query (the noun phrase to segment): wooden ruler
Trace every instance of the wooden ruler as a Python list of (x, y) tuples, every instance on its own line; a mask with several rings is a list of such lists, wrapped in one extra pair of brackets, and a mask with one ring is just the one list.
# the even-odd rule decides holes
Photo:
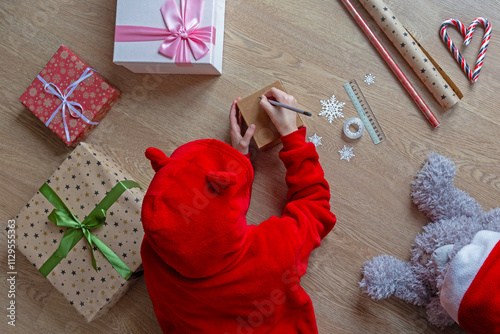
[(367, 131), (375, 144), (379, 143), (386, 139), (386, 137), (375, 116), (372, 110), (366, 100), (361, 90), (356, 81), (354, 79), (343, 85), (350, 98)]

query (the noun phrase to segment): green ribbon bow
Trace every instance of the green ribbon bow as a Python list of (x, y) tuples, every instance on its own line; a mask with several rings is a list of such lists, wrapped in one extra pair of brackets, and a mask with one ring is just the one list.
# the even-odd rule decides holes
[(84, 236), (89, 242), (92, 259), (92, 267), (97, 270), (93, 249), (94, 244), (98, 248), (120, 275), (127, 280), (133, 273), (127, 265), (105, 244), (89, 231), (105, 224), (106, 212), (113, 204), (127, 189), (134, 188), (140, 188), (139, 184), (130, 180), (126, 180), (118, 183), (112, 189), (82, 222), (77, 219), (51, 187), (46, 183), (39, 189), (40, 193), (46, 197), (56, 208), (49, 214), (48, 219), (59, 226), (68, 228), (64, 234), (58, 248), (40, 268), (39, 271), (46, 277)]

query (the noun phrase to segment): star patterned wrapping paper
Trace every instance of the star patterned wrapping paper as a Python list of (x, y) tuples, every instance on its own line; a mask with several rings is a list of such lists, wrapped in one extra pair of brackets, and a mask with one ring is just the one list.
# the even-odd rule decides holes
[[(97, 269), (93, 269), (89, 244), (84, 236), (67, 255), (46, 277), (76, 309), (80, 313), (90, 322), (102, 315), (120, 299), (134, 279), (125, 280), (94, 245), (94, 253)], [(131, 178), (118, 165), (105, 155), (86, 143), (81, 143), (67, 158), (47, 182), (73, 214), (82, 221), (117, 183)], [(103, 242), (134, 272), (138, 273), (142, 270), (140, 247), (144, 234), (140, 217), (140, 213), (144, 191), (138, 188), (132, 188), (125, 191), (106, 212), (106, 221), (102, 226), (89, 231)], [(56, 208), (38, 191), (35, 196), (29, 201), (16, 218), (16, 246), (28, 259), (36, 269), (40, 268), (58, 247), (66, 228), (57, 226), (47, 217)], [(32, 274), (41, 274), (35, 269)]]
[[(97, 125), (87, 123), (85, 119), (97, 123), (101, 121), (119, 97), (121, 93), (96, 71), (91, 71), (92, 75), (79, 83), (71, 94), (67, 97), (67, 101), (80, 104), (81, 108), (75, 107), (85, 117), (80, 117), (68, 108), (60, 108), (47, 126), (63, 140), (68, 146), (75, 146), (85, 138)], [(62, 45), (38, 75), (47, 83), (53, 83), (59, 90), (63, 96), (67, 87), (79, 79), (86, 70), (91, 67), (71, 50)], [(62, 104), (62, 99), (51, 93), (45, 88), (45, 84), (37, 77), (18, 100), (45, 124)], [(67, 139), (64, 120), (66, 123), (69, 140)], [(61, 113), (65, 112), (65, 120)]]
[(361, 3), (373, 18), (419, 77), (443, 108), (447, 110), (460, 101), (463, 95), (459, 89), (427, 52), (421, 46), (400, 22), (383, 0), (363, 0)]

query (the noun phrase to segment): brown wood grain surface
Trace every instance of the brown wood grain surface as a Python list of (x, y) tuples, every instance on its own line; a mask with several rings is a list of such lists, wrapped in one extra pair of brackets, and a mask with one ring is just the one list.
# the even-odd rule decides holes
[[(433, 129), (339, 1), (226, 0), (223, 73), (221, 77), (136, 74), (112, 63), (116, 1), (24, 0), (0, 2), (0, 86), (2, 90), (0, 107), (1, 193), (0, 222), (3, 229), (72, 150), (16, 100), (62, 43), (74, 50), (122, 91), (123, 95), (86, 141), (100, 146), (135, 177), (142, 186), (147, 187), (154, 173), (143, 153), (148, 146), (161, 147), (168, 155), (181, 144), (198, 138), (216, 138), (229, 143), (229, 108), (235, 97), (244, 97), (279, 79), (298, 102), (298, 107), (316, 114), (304, 119), (309, 137), (316, 133), (323, 138), (318, 153), (332, 192), (331, 206), (338, 219), (337, 225), (313, 254), (302, 284), (313, 300), (320, 333), (461, 333), (457, 324), (443, 331), (427, 323), (424, 309), (393, 299), (373, 302), (358, 289), (362, 263), (379, 254), (389, 254), (407, 261), (411, 242), (429, 220), (411, 203), (410, 184), (430, 151), (450, 156), (457, 165), (456, 185), (476, 198), (486, 210), (500, 204), (500, 169), (499, 160), (500, 122), (498, 100), (500, 65), (499, 40), (495, 30), (500, 18), (498, 1), (433, 0), (409, 1), (386, 0), (387, 4), (459, 87), (465, 97), (453, 108), (444, 112), (360, 4), (353, 2), (441, 122), (441, 127)], [(143, 277), (138, 281), (104, 317), (88, 324), (17, 250), (16, 327), (7, 326), (7, 239), (0, 233), (0, 327), (2, 333), (160, 333)], [(471, 84), (441, 41), (438, 32), (441, 22), (453, 16), (468, 25), (476, 16), (486, 16), (493, 24), (493, 36), (478, 83)], [(284, 168), (278, 158), (279, 146), (254, 154), (255, 179), (248, 221), (256, 225), (272, 215), (279, 215), (285, 203)], [(366, 132), (359, 140), (348, 140), (342, 133), (343, 119), (331, 123), (317, 115), (321, 110), (321, 101), (334, 96), (344, 103), (345, 119), (358, 116), (342, 85), (352, 79), (357, 80), (387, 137), (385, 141), (375, 146)], [(483, 31), (480, 27), (469, 47), (460, 46), (461, 36), (451, 27), (448, 31), (469, 63), (474, 63)], [(339, 159), (339, 151), (344, 145), (353, 146), (355, 157), (349, 162)], [(362, 81), (368, 72), (375, 76), (375, 84), (368, 86)]]

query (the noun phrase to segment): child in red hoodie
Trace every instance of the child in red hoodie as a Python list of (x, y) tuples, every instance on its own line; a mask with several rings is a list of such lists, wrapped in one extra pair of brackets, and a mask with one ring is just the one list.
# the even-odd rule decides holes
[(142, 218), (145, 234), (141, 250), (147, 288), (153, 304), (156, 316), (164, 333), (218, 333), (222, 334), (293, 333), (318, 333), (311, 299), (300, 285), (301, 277), (305, 274), (310, 253), (333, 228), (337, 218), (330, 212), (330, 191), (313, 144), (305, 142), (306, 128), (296, 129), (296, 113), (282, 108), (276, 108), (268, 102), (268, 97), (295, 107), (296, 101), (292, 96), (273, 88), (262, 97), (261, 103), (280, 133), (283, 147), (279, 155), (287, 170), (285, 179), (288, 187), (287, 202), (281, 217), (274, 216), (258, 225), (247, 225), (245, 216), (249, 206), (254, 171), (248, 157), (248, 146), (256, 127), (252, 125), (241, 136), (235, 100), (230, 111), (232, 147), (217, 140), (197, 140), (181, 146), (168, 157), (158, 149), (150, 148), (145, 152), (156, 172), (143, 202)]

